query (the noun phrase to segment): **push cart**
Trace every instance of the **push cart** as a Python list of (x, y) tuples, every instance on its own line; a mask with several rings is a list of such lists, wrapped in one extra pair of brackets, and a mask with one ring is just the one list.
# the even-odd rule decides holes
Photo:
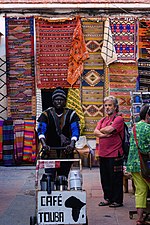
[[(87, 213), (86, 204), (86, 191), (82, 189), (82, 163), (80, 158), (78, 159), (37, 159), (36, 168), (35, 188), (36, 192), (36, 200), (35, 215), (30, 217), (30, 225), (34, 225), (69, 224), (73, 225), (74, 224), (82, 224), (88, 225)], [(75, 170), (71, 168), (68, 179), (63, 176), (56, 177), (58, 176), (56, 174), (53, 178), (52, 174), (45, 174), (46, 169), (57, 170), (55, 169), (60, 168), (62, 161), (67, 162), (72, 162), (76, 164), (77, 169)], [(44, 176), (46, 177), (44, 180)]]

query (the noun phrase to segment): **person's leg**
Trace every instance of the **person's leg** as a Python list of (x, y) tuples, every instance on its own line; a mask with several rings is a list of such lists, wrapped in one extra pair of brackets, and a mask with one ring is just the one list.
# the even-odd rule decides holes
[(108, 201), (111, 202), (111, 197), (112, 199), (111, 192), (112, 194), (111, 189), (112, 183), (111, 174), (111, 170), (110, 165), (111, 167), (110, 158), (106, 158), (100, 157), (99, 160), (100, 171), (100, 175), (101, 183), (104, 195), (104, 201), (105, 199), (104, 204), (106, 201), (106, 205)]
[(145, 207), (146, 209), (147, 203), (147, 196), (149, 187), (148, 186), (147, 182), (141, 177), (140, 173), (132, 173), (132, 175), (135, 187), (135, 205), (137, 210), (138, 218), (137, 224), (143, 221), (144, 217), (143, 219), (143, 214)]
[(112, 164), (112, 194), (112, 200), (113, 202), (112, 207), (117, 207), (122, 206), (123, 202), (123, 160), (120, 158), (112, 158), (111, 162)]

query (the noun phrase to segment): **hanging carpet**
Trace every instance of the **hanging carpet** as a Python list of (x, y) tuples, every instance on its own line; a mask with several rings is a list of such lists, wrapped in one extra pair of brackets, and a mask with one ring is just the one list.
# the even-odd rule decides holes
[(5, 121), (1, 120), (0, 121), (0, 162), (2, 160), (3, 156), (3, 122)]
[(139, 82), (139, 90), (144, 91), (145, 91), (149, 92), (150, 90), (150, 58), (149, 60), (147, 59), (139, 59), (138, 62), (138, 68), (139, 78), (138, 76)]
[(36, 101), (35, 94), (35, 87), (34, 64), (34, 30), (33, 32), (34, 25), (34, 21), (32, 17), (24, 18), (14, 18), (6, 17), (5, 21), (6, 23), (6, 47), (7, 65), (6, 63), (7, 69), (7, 81), (8, 103), (8, 117), (11, 117), (13, 119), (31, 119), (36, 116), (35, 101)]
[(5, 57), (1, 57), (0, 60), (0, 118), (3, 120), (7, 119), (7, 94), (6, 79), (6, 59)]
[(85, 128), (83, 134), (87, 136), (87, 138), (94, 138), (96, 137), (92, 134), (96, 126), (99, 119), (103, 117), (103, 108), (104, 86), (104, 63), (103, 59), (101, 55), (101, 50), (103, 42), (103, 21), (99, 21), (98, 19), (94, 19), (90, 21), (85, 19), (82, 19), (82, 24), (84, 36), (88, 52), (89, 52), (89, 57), (84, 63), (84, 71), (82, 77), (82, 85), (81, 90), (83, 113), (84, 111), (85, 124)]
[(139, 19), (139, 28), (138, 32), (139, 38), (139, 58), (150, 59), (150, 40), (149, 42), (150, 36), (150, 20), (141, 19), (140, 21)]
[[(81, 75), (83, 64), (82, 66), (83, 61), (86, 57), (86, 50), (84, 46), (84, 41), (82, 36), (82, 32), (80, 22), (80, 18), (78, 17), (71, 19), (64, 19), (52, 20), (38, 17), (35, 19), (36, 33), (36, 39), (37, 61), (37, 87), (41, 89), (47, 88), (54, 88), (58, 86), (65, 88), (73, 87), (78, 88), (80, 84), (80, 80), (77, 78)], [(72, 73), (74, 77), (72, 81)]]
[(117, 56), (117, 60), (127, 62), (132, 62), (136, 61), (137, 57), (137, 21), (135, 18), (129, 17), (120, 18), (111, 18), (111, 27), (113, 39), (115, 45)]
[(119, 103), (119, 111), (123, 113), (123, 117), (124, 117), (126, 122), (129, 122), (130, 120), (130, 112), (131, 104), (130, 99), (131, 99), (130, 95), (130, 91), (135, 91), (136, 85), (136, 80), (138, 76), (138, 68), (136, 64), (137, 63), (113, 63), (115, 64), (111, 64), (109, 69), (110, 83), (110, 95), (114, 95), (118, 99)]

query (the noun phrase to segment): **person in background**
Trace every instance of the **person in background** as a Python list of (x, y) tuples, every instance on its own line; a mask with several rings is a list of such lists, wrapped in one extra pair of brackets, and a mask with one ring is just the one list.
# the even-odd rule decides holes
[[(136, 223), (138, 225), (146, 224), (146, 222), (144, 222), (144, 218), (143, 214), (147, 204), (147, 199), (148, 191), (150, 188), (150, 182), (149, 182), (142, 177), (140, 173), (140, 161), (138, 151), (134, 137), (133, 131), (131, 132), (130, 141), (130, 147), (128, 159), (126, 167), (127, 172), (131, 172), (133, 180), (135, 187), (135, 204), (137, 211), (138, 219)], [(145, 153), (150, 152), (150, 109), (149, 105), (143, 105), (140, 111), (140, 120), (136, 125), (136, 137), (138, 141), (138, 148), (139, 146), (141, 152)]]
[[(57, 87), (52, 94), (52, 99), (53, 107), (51, 107), (42, 112), (39, 118), (38, 119), (38, 123), (37, 134), (43, 150), (48, 159), (54, 158), (58, 158), (69, 159), (73, 158), (73, 149), (74, 151), (76, 141), (79, 139), (80, 132), (79, 123), (79, 118), (75, 111), (71, 109), (65, 107), (66, 103), (66, 94), (64, 90), (60, 87)], [(57, 170), (57, 175), (63, 175), (67, 177), (69, 173), (72, 162), (61, 162), (61, 166), (59, 170)], [(56, 155), (52, 156), (52, 152), (51, 147), (66, 147), (65, 150), (61, 154), (61, 150), (56, 150)]]
[(99, 206), (120, 207), (123, 206), (123, 156), (122, 141), (124, 134), (124, 121), (122, 117), (118, 114), (119, 112), (118, 100), (113, 96), (109, 96), (104, 99), (104, 106), (106, 117), (102, 118), (98, 123), (94, 131), (95, 136), (99, 138), (99, 156), (100, 174), (102, 187), (104, 194), (104, 201), (100, 202)]

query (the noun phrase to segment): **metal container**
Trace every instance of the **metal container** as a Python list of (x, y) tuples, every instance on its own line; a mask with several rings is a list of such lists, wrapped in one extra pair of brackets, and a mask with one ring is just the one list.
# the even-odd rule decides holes
[(79, 170), (71, 170), (69, 174), (69, 184), (70, 190), (82, 190), (82, 185), (83, 181), (81, 171)]

